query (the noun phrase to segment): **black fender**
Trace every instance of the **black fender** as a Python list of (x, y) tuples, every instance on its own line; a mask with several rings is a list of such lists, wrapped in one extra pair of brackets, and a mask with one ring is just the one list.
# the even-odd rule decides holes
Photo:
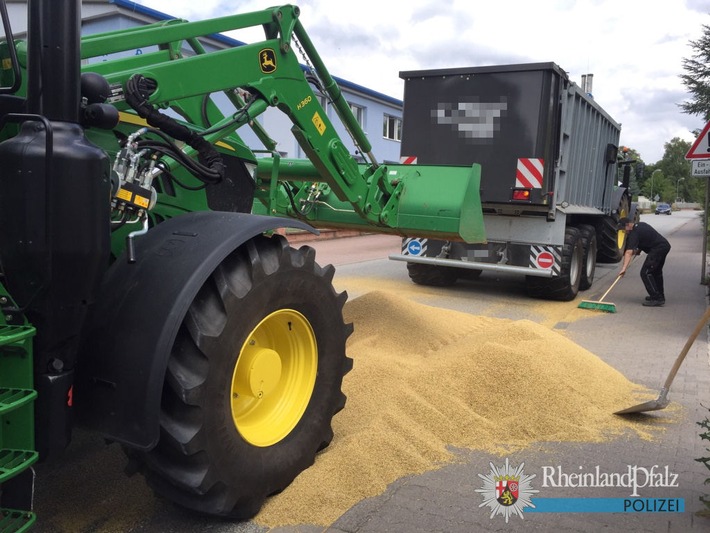
[(620, 204), (623, 197), (628, 194), (626, 188), (619, 186), (612, 191), (611, 204), (611, 213), (617, 212)]
[(108, 439), (140, 450), (149, 450), (158, 443), (161, 396), (168, 358), (181, 322), (198, 291), (214, 270), (229, 254), (254, 236), (283, 226), (318, 232), (301, 221), (273, 217), (229, 212), (202, 211), (171, 218), (135, 239), (135, 263), (129, 263), (123, 254), (107, 271), (96, 303), (93, 309), (78, 363), (74, 402), (83, 423)]

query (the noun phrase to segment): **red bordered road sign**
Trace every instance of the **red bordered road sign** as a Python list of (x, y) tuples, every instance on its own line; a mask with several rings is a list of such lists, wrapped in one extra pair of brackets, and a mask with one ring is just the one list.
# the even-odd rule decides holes
[(685, 158), (689, 160), (702, 159), (710, 159), (710, 122), (708, 122), (685, 156)]
[(538, 266), (544, 269), (550, 269), (554, 264), (554, 259), (553, 255), (549, 252), (544, 251), (540, 253), (537, 257), (537, 262)]

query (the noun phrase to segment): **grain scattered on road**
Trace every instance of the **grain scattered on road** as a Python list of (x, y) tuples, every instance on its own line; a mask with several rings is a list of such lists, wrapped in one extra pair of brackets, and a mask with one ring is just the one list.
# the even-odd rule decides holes
[(534, 443), (555, 442), (597, 442), (625, 438), (651, 438), (665, 423), (638, 423), (615, 416), (613, 412), (656, 396), (630, 381), (599, 358), (558, 333), (529, 320), (511, 320), (477, 316), (423, 305), (385, 291), (372, 291), (347, 303), (345, 309), (346, 321), (354, 323), (355, 331), (348, 343), (349, 354), (354, 360), (354, 369), (346, 376), (343, 387), (349, 399), (345, 409), (334, 418), (335, 439), (327, 450), (282, 493), (269, 500), (255, 520), (265, 526), (308, 524), (327, 526), (360, 500), (382, 493), (390, 483), (403, 476), (425, 472), (456, 460), (449, 447), (474, 449), (502, 455)]

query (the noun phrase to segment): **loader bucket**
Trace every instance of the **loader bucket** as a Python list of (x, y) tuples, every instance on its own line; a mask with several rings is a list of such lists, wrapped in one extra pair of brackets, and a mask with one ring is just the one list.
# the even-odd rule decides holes
[(475, 164), (471, 167), (403, 165), (389, 167), (390, 176), (398, 173), (405, 185), (400, 198), (397, 220), (394, 224), (404, 235), (459, 240), (469, 243), (480, 243), (486, 240), (479, 189), (481, 172), (480, 165)]
[[(259, 158), (258, 163), (258, 176), (263, 179), (295, 182), (293, 186), (303, 191), (309, 182), (324, 181), (319, 187), (319, 195), (294, 194), (292, 199), (281, 195), (284, 189), (271, 187), (269, 197), (264, 195), (255, 202), (255, 213), (294, 217), (296, 207), (312, 226), (323, 228), (344, 228), (417, 237), (423, 237), (479, 243), (486, 241), (480, 197), (481, 166), (477, 164), (469, 166), (387, 165), (387, 179), (394, 185), (399, 185), (391, 200), (385, 205), (386, 214), (375, 222), (357, 211), (355, 203), (338, 196), (327, 180), (322, 180), (315, 166), (307, 160), (283, 159), (279, 162), (269, 158)], [(359, 165), (360, 175), (367, 175), (368, 165)]]

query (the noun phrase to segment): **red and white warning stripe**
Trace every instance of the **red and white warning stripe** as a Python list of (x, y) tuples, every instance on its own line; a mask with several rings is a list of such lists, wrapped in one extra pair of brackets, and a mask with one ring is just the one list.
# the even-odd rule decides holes
[(400, 159), (400, 163), (403, 164), (417, 164), (417, 157), (415, 156), (401, 156)]
[(542, 188), (543, 181), (544, 163), (543, 159), (537, 158), (519, 158), (517, 163), (516, 180), (516, 187), (529, 188)]

